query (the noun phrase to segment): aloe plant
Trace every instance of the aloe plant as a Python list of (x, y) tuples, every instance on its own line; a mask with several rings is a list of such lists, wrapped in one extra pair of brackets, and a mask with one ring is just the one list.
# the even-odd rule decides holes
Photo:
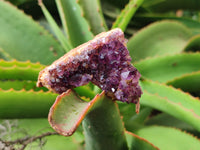
[[(200, 145), (200, 102), (199, 98), (200, 56), (199, 52), (200, 22), (190, 12), (196, 14), (196, 6), (191, 2), (199, 2), (186, 0), (176, 5), (174, 1), (156, 0), (132, 0), (128, 1), (96, 0), (56, 0), (52, 7), (57, 8), (58, 15), (51, 15), (45, 2), (37, 1), (48, 23), (48, 28), (42, 26), (36, 21), (22, 11), (24, 5), (37, 5), (35, 0), (19, 0), (11, 3), (4, 0), (0, 0), (0, 105), (0, 149), (6, 148), (19, 149), (56, 149), (63, 150), (68, 149), (107, 150), (128, 150), (139, 149), (157, 150), (155, 149), (169, 150), (173, 149), (180, 150), (198, 149)], [(141, 75), (139, 83), (143, 93), (140, 99), (140, 113), (136, 113), (135, 103), (128, 104), (118, 101), (113, 101), (105, 92), (92, 83), (71, 89), (60, 95), (54, 93), (43, 87), (36, 87), (39, 72), (72, 49), (93, 39), (95, 35), (116, 28), (121, 28), (124, 32), (127, 39), (127, 47), (132, 58), (132, 64), (137, 68)], [(48, 135), (45, 139), (42, 135)], [(54, 130), (60, 134), (55, 133)]]

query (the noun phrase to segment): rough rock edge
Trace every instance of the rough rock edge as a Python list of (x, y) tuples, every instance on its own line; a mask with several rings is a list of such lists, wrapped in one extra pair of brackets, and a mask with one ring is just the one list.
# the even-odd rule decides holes
[(39, 87), (45, 86), (46, 87), (50, 90), (54, 92), (56, 92), (55, 90), (51, 88), (50, 84), (48, 83), (50, 74), (49, 71), (50, 70), (62, 65), (63, 64), (67, 64), (71, 62), (70, 60), (73, 60), (77, 55), (81, 55), (82, 51), (83, 52), (87, 53), (95, 49), (97, 49), (101, 46), (105, 44), (109, 43), (112, 41), (117, 40), (122, 43), (126, 46), (126, 41), (124, 37), (124, 34), (122, 30), (118, 28), (105, 32), (103, 32), (99, 34), (92, 40), (88, 41), (88, 42), (81, 45), (74, 49), (73, 49), (69, 52), (54, 62), (49, 66), (40, 72), (39, 75), (37, 85)]

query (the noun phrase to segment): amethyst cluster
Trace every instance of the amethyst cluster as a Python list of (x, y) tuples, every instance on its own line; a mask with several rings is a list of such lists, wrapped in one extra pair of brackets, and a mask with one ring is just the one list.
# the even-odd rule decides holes
[[(39, 78), (38, 85), (43, 87), (43, 85), (52, 90), (60, 94), (70, 89), (80, 86), (84, 85), (90, 82), (90, 81), (99, 87), (106, 92), (107, 96), (124, 102), (131, 103), (137, 103), (139, 98), (142, 94), (141, 89), (138, 84), (138, 82), (140, 75), (136, 68), (131, 65), (131, 58), (128, 51), (123, 42), (115, 37), (116, 38), (108, 38), (108, 40), (100, 43), (101, 44), (95, 43), (90, 44), (90, 50), (83, 50), (75, 53), (71, 52), (71, 57), (67, 56), (67, 60), (62, 58), (61, 61), (56, 61), (54, 66), (54, 64), (46, 70), (41, 73)], [(44, 74), (45, 71), (46, 75), (41, 77), (41, 74)]]

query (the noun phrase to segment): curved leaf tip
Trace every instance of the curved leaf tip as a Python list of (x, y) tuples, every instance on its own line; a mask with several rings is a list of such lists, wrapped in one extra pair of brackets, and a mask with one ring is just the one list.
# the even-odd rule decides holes
[(99, 99), (100, 95), (101, 95), (105, 93), (103, 92), (99, 95), (96, 95), (94, 99), (92, 101), (88, 102), (83, 101), (73, 90), (67, 90), (69, 91), (65, 92), (57, 97), (55, 102), (51, 108), (49, 114), (48, 119), (50, 124), (55, 131), (62, 135), (67, 136), (71, 136), (76, 130), (86, 115), (91, 109), (94, 103), (96, 103)]

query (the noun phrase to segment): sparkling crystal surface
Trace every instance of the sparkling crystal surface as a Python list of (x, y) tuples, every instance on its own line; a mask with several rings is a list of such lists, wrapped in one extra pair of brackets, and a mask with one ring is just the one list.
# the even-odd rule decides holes
[(88, 52), (83, 52), (72, 59), (70, 63), (61, 65), (53, 69), (49, 70), (49, 72), (51, 75), (50, 81), (49, 83), (52, 89), (59, 93), (65, 92), (68, 88), (69, 89), (84, 85), (91, 81), (93, 83), (100, 87), (103, 90), (105, 90), (106, 94), (114, 99), (129, 103), (138, 103), (138, 98), (142, 95), (141, 89), (138, 84), (138, 81), (140, 77), (140, 73), (138, 72), (136, 68), (131, 65), (131, 58), (127, 49), (122, 43), (117, 40), (108, 43), (100, 46), (96, 49), (92, 50)]

